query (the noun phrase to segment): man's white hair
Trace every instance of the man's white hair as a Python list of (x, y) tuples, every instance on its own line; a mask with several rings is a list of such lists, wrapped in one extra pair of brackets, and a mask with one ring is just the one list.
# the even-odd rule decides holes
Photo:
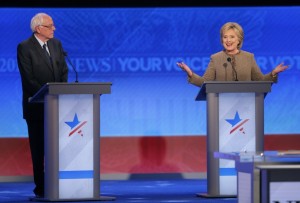
[(36, 27), (42, 25), (44, 21), (44, 17), (51, 17), (48, 14), (44, 13), (38, 13), (31, 19), (31, 23), (30, 25), (32, 32), (35, 32)]

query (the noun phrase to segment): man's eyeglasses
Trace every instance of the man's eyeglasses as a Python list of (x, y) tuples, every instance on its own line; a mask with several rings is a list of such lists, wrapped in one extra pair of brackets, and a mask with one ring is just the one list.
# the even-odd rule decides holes
[(45, 27), (49, 29), (51, 29), (55, 28), (55, 25), (53, 24), (49, 24), (51, 25), (39, 25)]

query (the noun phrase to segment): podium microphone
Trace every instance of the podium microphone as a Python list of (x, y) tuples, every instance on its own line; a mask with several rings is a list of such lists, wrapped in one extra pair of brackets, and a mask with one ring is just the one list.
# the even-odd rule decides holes
[(78, 74), (76, 70), (68, 56), (67, 52), (63, 51), (63, 55), (67, 58), (67, 60), (71, 66), (73, 70), (75, 73), (76, 78), (75, 82), (78, 83)]
[(232, 59), (229, 57), (228, 56), (227, 60), (231, 65), (235, 75), (235, 81), (238, 81), (237, 74), (237, 72), (234, 66)]
[(227, 65), (229, 64), (225, 63), (224, 62), (223, 66), (225, 69), (225, 81), (227, 81), (227, 71), (226, 68), (227, 70)]

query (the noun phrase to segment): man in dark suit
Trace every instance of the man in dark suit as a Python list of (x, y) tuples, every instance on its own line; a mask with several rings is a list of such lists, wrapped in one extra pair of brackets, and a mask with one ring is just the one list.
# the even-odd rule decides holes
[(28, 99), (34, 95), (43, 85), (49, 82), (67, 82), (68, 74), (68, 68), (65, 61), (63, 48), (61, 42), (54, 38), (55, 27), (52, 18), (48, 15), (44, 13), (38, 13), (32, 18), (31, 23), (32, 36), (18, 45), (17, 50), (17, 60), (22, 82), (23, 98), (23, 117), (26, 121), (28, 128), (29, 141), (33, 165), (34, 182), (36, 186), (33, 191), (37, 197), (44, 197), (44, 109), (43, 104), (33, 104), (28, 102)]

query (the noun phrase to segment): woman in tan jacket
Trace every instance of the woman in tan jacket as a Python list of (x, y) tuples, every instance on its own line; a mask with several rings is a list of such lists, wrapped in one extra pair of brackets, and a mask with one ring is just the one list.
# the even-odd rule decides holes
[(201, 86), (205, 81), (270, 81), (277, 82), (277, 77), (279, 73), (287, 69), (289, 67), (282, 63), (277, 66), (269, 73), (264, 75), (261, 71), (256, 62), (254, 56), (254, 54), (241, 50), (244, 38), (244, 33), (242, 28), (239, 24), (232, 22), (228, 22), (221, 27), (220, 34), (221, 42), (224, 48), (224, 50), (214, 54), (211, 56), (209, 64), (203, 76), (200, 76), (195, 73), (183, 62), (178, 62), (177, 65), (183, 70), (187, 73), (189, 82), (197, 86)]

